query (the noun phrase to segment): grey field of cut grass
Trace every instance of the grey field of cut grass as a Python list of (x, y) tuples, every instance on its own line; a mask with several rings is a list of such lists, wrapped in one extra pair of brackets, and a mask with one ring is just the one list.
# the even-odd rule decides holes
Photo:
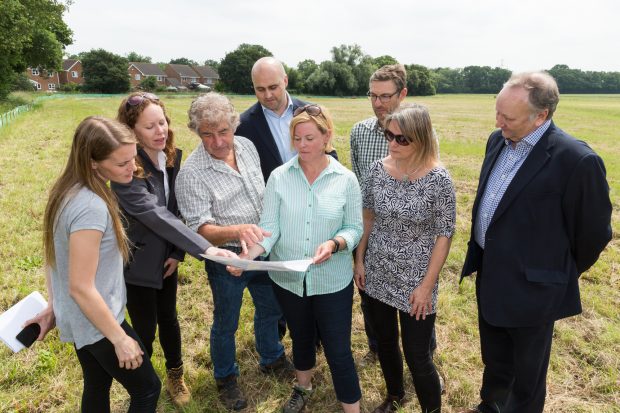
[[(583, 315), (557, 322), (548, 378), (547, 413), (620, 413), (620, 256), (618, 234), (620, 191), (620, 143), (617, 136), (620, 125), (620, 95), (563, 95), (554, 120), (559, 127), (589, 143), (605, 160), (614, 208), (613, 220), (614, 237), (596, 265), (581, 278)], [(85, 116), (96, 114), (114, 118), (121, 96), (93, 97), (77, 95), (45, 101), (0, 130), (0, 313), (33, 290), (45, 291), (42, 267), (41, 224), (48, 189), (65, 163), (74, 129)], [(474, 286), (471, 279), (457, 284), (469, 233), (471, 210), (487, 136), (494, 127), (494, 95), (439, 95), (430, 97), (411, 97), (407, 99), (428, 105), (440, 142), (441, 158), (453, 177), (457, 193), (457, 230), (448, 259), (440, 277), (440, 296), (437, 323), (438, 349), (434, 360), (446, 381), (446, 394), (443, 398), (444, 412), (453, 412), (477, 402), (482, 370), (479, 349)], [(78, 412), (81, 393), (81, 370), (72, 346), (60, 342), (55, 330), (31, 349), (14, 355), (5, 346), (0, 346), (0, 412)], [(183, 338), (186, 378), (193, 394), (193, 400), (184, 412), (224, 412), (218, 401), (209, 352), (209, 332), (212, 316), (212, 299), (203, 265), (190, 257), (180, 266), (179, 313)], [(249, 411), (274, 412), (288, 398), (292, 384), (261, 375), (258, 370), (253, 331), (253, 308), (248, 294), (244, 303), (237, 339), (237, 356), (241, 371), (240, 384), (249, 398)], [(336, 122), (335, 144), (343, 164), (350, 166), (348, 135), (353, 123), (372, 115), (368, 99), (301, 97), (328, 106)], [(187, 157), (200, 141), (186, 127), (188, 109), (192, 96), (161, 96), (169, 110), (178, 145)], [(339, 412), (325, 358), (320, 354), (315, 375), (316, 390), (307, 410), (315, 412)], [(379, 364), (358, 368), (363, 393), (362, 411), (369, 412), (382, 401), (385, 391)], [(359, 301), (355, 296), (352, 340), (354, 356), (359, 362), (367, 350)], [(112, 394), (113, 412), (126, 411), (128, 399), (122, 387), (114, 383)], [(240, 113), (255, 101), (252, 96), (230, 96), (233, 103)], [(163, 378), (165, 371), (164, 360), (159, 346), (155, 345), (154, 366)], [(163, 391), (157, 411), (170, 412), (176, 411)], [(402, 411), (417, 412), (420, 406), (414, 401)], [(408, 378), (407, 389), (410, 400), (415, 400), (413, 388)], [(290, 354), (291, 344), (287, 335), (285, 345)]]

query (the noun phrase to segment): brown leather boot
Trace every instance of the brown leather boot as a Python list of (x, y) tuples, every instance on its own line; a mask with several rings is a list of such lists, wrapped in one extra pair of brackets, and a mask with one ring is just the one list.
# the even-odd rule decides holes
[(180, 367), (169, 369), (167, 371), (166, 388), (173, 403), (177, 406), (184, 406), (188, 404), (191, 398), (191, 394), (184, 381), (183, 374), (183, 366), (181, 365)]

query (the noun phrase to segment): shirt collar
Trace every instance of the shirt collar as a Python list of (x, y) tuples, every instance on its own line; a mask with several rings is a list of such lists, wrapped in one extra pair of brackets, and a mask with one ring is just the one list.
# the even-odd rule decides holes
[[(547, 120), (540, 126), (533, 131), (522, 139), (522, 140), (516, 143), (518, 144), (522, 142), (527, 145), (531, 147), (535, 146), (535, 144), (539, 141), (542, 136), (548, 129), (551, 123), (551, 120)], [(505, 144), (508, 145), (513, 142), (505, 138)]]
[(272, 110), (266, 107), (261, 104), (261, 108), (262, 108), (264, 114), (267, 115), (277, 118), (284, 116), (288, 113), (292, 114), (293, 110), (293, 103), (291, 98), (287, 91), (286, 93), (285, 91), (287, 98), (287, 106), (285, 110), (281, 116), (277, 114)]
[[(335, 173), (342, 174), (344, 171), (337, 169), (335, 159), (331, 155), (327, 155), (329, 162), (328, 166), (325, 169), (320, 175), (325, 174), (331, 173)], [(288, 169), (293, 168), (297, 169), (301, 171), (301, 167), (299, 164), (299, 156), (295, 154), (295, 157), (291, 159), (288, 163)]]

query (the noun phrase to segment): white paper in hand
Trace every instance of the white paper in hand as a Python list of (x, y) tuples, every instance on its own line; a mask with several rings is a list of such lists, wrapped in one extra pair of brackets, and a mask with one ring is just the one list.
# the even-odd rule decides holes
[(30, 294), (21, 300), (16, 304), (0, 315), (0, 338), (13, 352), (17, 352), (26, 347), (16, 339), (16, 335), (22, 330), (22, 325), (28, 320), (32, 318), (47, 307), (47, 302), (39, 292), (35, 291)]
[(255, 270), (266, 271), (286, 271), (305, 272), (312, 263), (312, 259), (281, 261), (256, 261), (236, 258), (224, 257), (208, 254), (201, 254), (201, 256), (224, 265), (229, 265), (249, 271)]

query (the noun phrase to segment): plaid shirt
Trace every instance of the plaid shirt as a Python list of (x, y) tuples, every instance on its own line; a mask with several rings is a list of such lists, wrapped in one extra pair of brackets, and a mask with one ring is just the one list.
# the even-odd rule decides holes
[[(181, 168), (176, 181), (176, 195), (180, 211), (191, 229), (196, 231), (204, 224), (214, 224), (220, 226), (226, 226), (238, 224), (258, 224), (263, 204), (262, 199), (265, 185), (260, 166), (259, 156), (252, 142), (242, 137), (234, 136), (234, 150), (239, 172), (235, 171), (223, 161), (212, 158), (201, 143), (190, 155)], [(230, 241), (223, 246), (239, 246), (239, 241)]]
[(350, 133), (351, 159), (352, 169), (361, 185), (370, 167), (374, 161), (381, 159), (388, 155), (388, 144), (384, 136), (384, 132), (376, 117), (372, 117), (355, 124)]

